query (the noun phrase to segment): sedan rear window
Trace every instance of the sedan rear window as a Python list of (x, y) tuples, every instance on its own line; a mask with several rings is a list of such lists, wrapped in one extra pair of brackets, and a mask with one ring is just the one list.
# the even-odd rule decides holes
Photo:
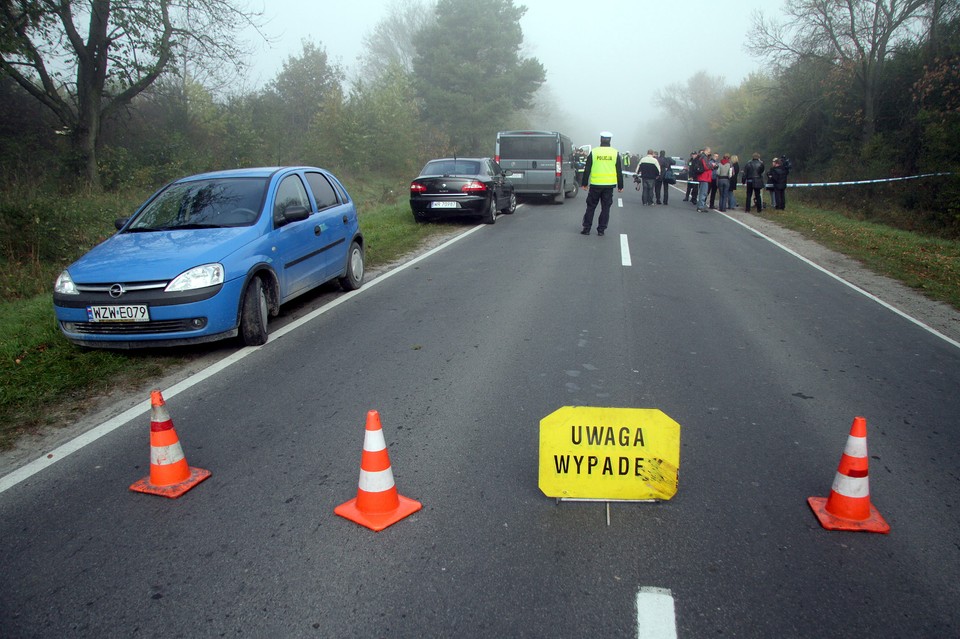
[(147, 204), (127, 230), (134, 231), (166, 230), (182, 228), (208, 228), (242, 226), (252, 225), (256, 221), (263, 202), (264, 192), (267, 182), (266, 178), (225, 178), (176, 183), (169, 186)]
[(480, 163), (477, 161), (463, 160), (435, 160), (427, 163), (421, 173), (421, 175), (476, 175), (480, 173)]

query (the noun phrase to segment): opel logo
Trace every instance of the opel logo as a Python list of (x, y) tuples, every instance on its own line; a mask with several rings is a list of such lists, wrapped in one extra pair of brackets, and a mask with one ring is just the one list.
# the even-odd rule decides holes
[(118, 298), (125, 293), (122, 284), (113, 284), (109, 290), (109, 294), (111, 298)]

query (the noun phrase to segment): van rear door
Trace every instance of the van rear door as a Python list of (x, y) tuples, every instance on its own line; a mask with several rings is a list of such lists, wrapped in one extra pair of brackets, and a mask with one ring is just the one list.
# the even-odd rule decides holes
[(501, 134), (498, 143), (500, 167), (511, 173), (508, 177), (518, 194), (531, 194), (554, 195), (560, 193), (561, 185), (557, 175), (557, 158), (560, 153), (557, 135), (516, 134), (508, 135)]

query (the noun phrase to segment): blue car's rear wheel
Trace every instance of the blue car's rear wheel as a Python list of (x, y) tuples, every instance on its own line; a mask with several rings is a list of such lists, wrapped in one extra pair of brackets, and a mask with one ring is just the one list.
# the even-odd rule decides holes
[(357, 289), (362, 285), (364, 274), (364, 254), (363, 249), (358, 242), (354, 241), (351, 244), (347, 260), (347, 264), (345, 273), (343, 277), (339, 278), (339, 283), (342, 289), (346, 291), (351, 291)]

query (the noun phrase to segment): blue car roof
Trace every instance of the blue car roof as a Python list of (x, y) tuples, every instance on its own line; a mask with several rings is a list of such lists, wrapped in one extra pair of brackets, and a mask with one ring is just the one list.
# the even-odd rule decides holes
[(274, 166), (272, 167), (260, 167), (242, 168), (222, 170), (187, 176), (176, 180), (176, 182), (190, 181), (214, 178), (232, 178), (255, 177), (269, 177), (281, 170), (314, 170), (325, 171), (317, 167), (303, 166)]

